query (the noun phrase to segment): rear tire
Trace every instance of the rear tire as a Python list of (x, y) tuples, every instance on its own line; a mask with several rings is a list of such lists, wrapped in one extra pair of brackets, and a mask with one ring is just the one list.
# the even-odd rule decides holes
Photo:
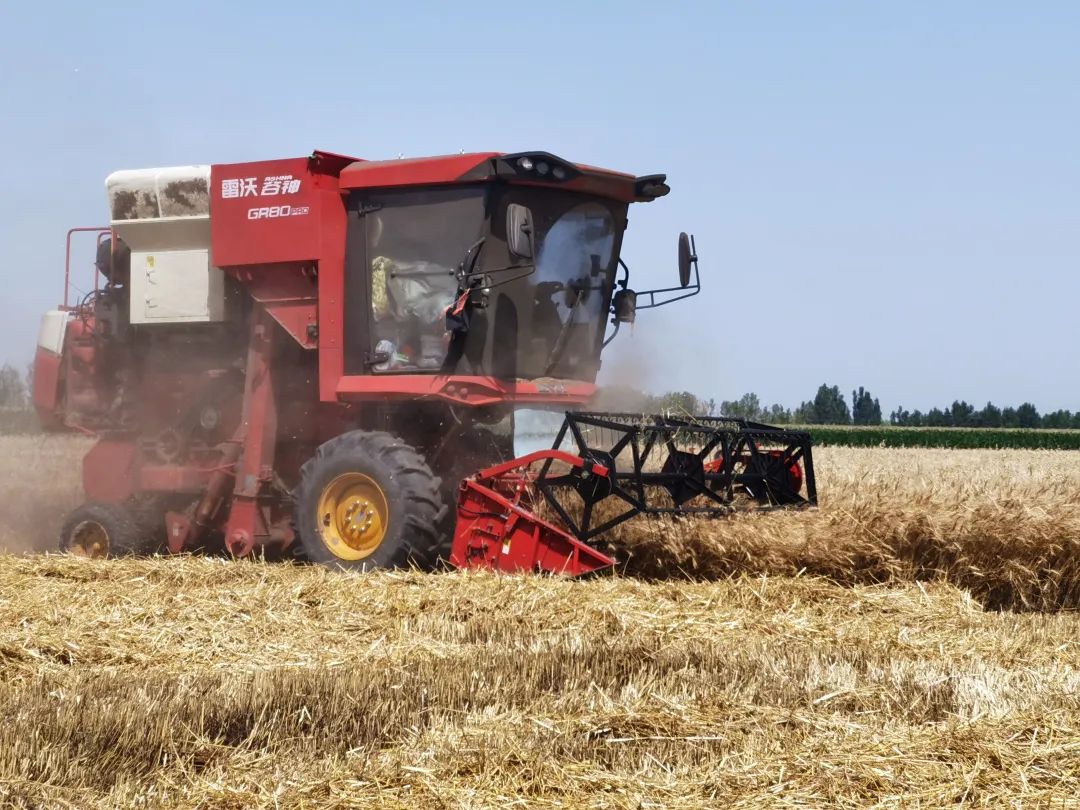
[(129, 510), (122, 505), (100, 502), (90, 502), (75, 509), (68, 517), (61, 531), (60, 550), (73, 555), (98, 559), (151, 553), (155, 547), (154, 539), (141, 529)]
[(333, 567), (360, 570), (414, 566), (430, 567), (441, 540), (440, 523), (447, 510), (440, 493), (440, 483), (421, 455), (413, 448), (389, 433), (358, 431), (341, 434), (321, 445), (313, 458), (303, 465), (295, 495), (295, 524), (304, 558)]

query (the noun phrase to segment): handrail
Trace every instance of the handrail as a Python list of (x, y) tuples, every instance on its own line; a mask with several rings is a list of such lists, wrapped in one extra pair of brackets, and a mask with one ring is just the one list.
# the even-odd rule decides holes
[[(65, 270), (63, 303), (60, 308), (65, 311), (73, 308), (69, 306), (70, 269), (72, 238), (75, 233), (88, 232), (97, 233), (97, 243), (99, 247), (107, 235), (111, 234), (111, 229), (107, 227), (76, 227), (68, 230), (66, 240)], [(95, 278), (94, 287), (96, 292), (98, 286), (99, 270), (95, 267)]]

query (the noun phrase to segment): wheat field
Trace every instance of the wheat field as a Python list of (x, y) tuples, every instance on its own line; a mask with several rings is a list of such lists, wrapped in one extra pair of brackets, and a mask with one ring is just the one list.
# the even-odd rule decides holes
[(813, 511), (745, 515), (722, 521), (637, 521), (615, 531), (608, 540), (626, 564), (626, 572), (640, 576), (670, 578), (675, 571), (694, 578), (717, 578), (734, 574), (823, 576), (846, 585), (943, 579), (966, 589), (988, 608), (1051, 610), (1080, 608), (1080, 456), (1071, 451), (823, 448), (815, 451), (821, 508)]
[[(813, 513), (749, 516), (713, 524), (636, 521), (611, 539), (626, 564), (624, 572), (588, 580), (401, 571), (349, 576), (315, 567), (202, 558), (96, 561), (16, 554), (0, 556), (0, 802), (21, 807), (915, 807), (1072, 807), (1080, 787), (1080, 622), (1076, 615), (1080, 477), (1072, 454), (1048, 451), (829, 450), (817, 457), (823, 508)], [(4, 439), (0, 536), (13, 551), (44, 547), (78, 494), (72, 441)]]

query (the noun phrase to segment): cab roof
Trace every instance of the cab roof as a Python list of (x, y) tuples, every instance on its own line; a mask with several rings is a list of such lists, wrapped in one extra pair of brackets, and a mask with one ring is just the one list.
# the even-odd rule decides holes
[(570, 191), (593, 194), (626, 202), (649, 201), (669, 192), (665, 175), (650, 175), (641, 177), (582, 164), (576, 164), (547, 152), (534, 151), (514, 153), (482, 152), (391, 160), (369, 161), (321, 152), (313, 153), (312, 158), (326, 174), (338, 173), (340, 189), (345, 190), (406, 187), (472, 182), (488, 182), (498, 180), (523, 185), (562, 187)]

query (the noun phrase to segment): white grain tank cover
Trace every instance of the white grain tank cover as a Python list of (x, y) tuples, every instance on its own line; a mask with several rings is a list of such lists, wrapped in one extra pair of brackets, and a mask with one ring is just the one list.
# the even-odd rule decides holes
[(118, 171), (108, 176), (106, 184), (112, 228), (131, 247), (130, 320), (132, 324), (221, 321), (224, 317), (224, 281), (222, 272), (212, 265), (210, 225), (209, 165)]

